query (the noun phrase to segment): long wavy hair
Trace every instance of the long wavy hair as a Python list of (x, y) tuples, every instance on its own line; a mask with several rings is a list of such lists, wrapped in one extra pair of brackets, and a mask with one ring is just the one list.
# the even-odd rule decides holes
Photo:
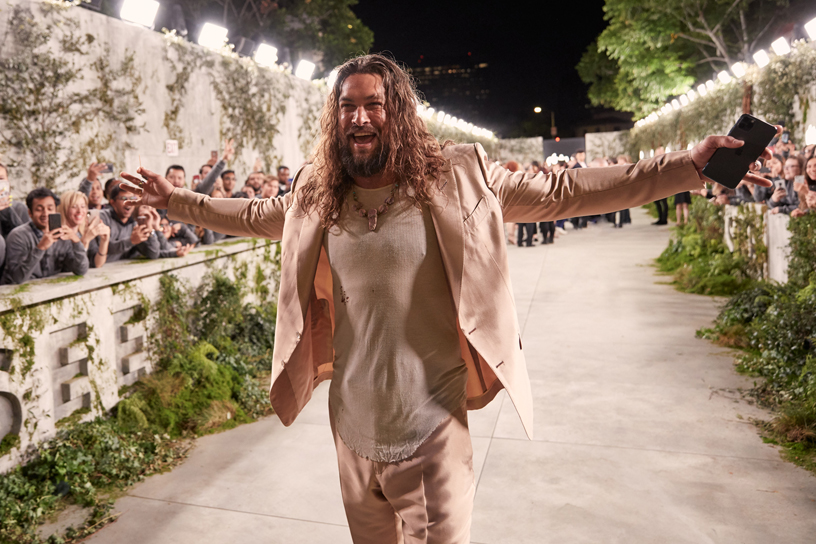
[(322, 226), (327, 229), (337, 224), (343, 204), (353, 186), (353, 180), (344, 167), (341, 159), (345, 136), (341, 131), (339, 121), (340, 115), (339, 98), (344, 81), (354, 74), (371, 74), (381, 77), (385, 96), (384, 107), (386, 118), (386, 125), (380, 136), (383, 150), (390, 150), (385, 162), (384, 172), (394, 175), (401, 186), (399, 192), (418, 207), (430, 201), (432, 190), (431, 182), (437, 178), (444, 163), (440, 145), (417, 112), (418, 97), (411, 78), (395, 61), (379, 54), (370, 54), (351, 59), (339, 67), (337, 77), (329, 94), (320, 119), (321, 129), (320, 139), (313, 153), (313, 169), (310, 177), (297, 193), (298, 206), (307, 213), (317, 210)]

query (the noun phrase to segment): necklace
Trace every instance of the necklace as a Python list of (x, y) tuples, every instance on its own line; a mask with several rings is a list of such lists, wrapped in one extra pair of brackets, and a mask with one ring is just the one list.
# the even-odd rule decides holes
[(390, 194), (378, 208), (372, 208), (365, 211), (363, 204), (359, 202), (356, 194), (356, 190), (352, 190), (353, 201), (355, 201), (354, 208), (362, 218), (367, 218), (369, 223), (369, 231), (372, 231), (376, 230), (378, 214), (383, 214), (387, 212), (389, 208), (394, 202), (394, 197), (400, 183), (395, 183)]

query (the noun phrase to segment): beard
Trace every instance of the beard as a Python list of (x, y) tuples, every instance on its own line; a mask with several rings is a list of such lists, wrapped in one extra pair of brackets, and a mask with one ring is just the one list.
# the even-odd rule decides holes
[(381, 173), (385, 168), (390, 153), (388, 145), (383, 145), (379, 133), (377, 133), (378, 145), (373, 149), (371, 154), (367, 156), (355, 156), (352, 150), (350, 139), (350, 134), (346, 136), (345, 140), (340, 149), (342, 165), (348, 175), (353, 178), (361, 177), (364, 178), (373, 176)]

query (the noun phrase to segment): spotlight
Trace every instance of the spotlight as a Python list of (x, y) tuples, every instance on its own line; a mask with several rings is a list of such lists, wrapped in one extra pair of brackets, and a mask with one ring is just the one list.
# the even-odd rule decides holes
[[(339, 70), (335, 69), (330, 72), (330, 73), (327, 78), (327, 87), (332, 88), (337, 79), (338, 75), (338, 71)], [(427, 112), (428, 111), (433, 112), (433, 108), (429, 108), (426, 112), (426, 115), (430, 116)]]
[(205, 23), (203, 26), (198, 39), (198, 44), (209, 49), (220, 49), (225, 45), (227, 38), (228, 31), (226, 28), (210, 23)]
[(767, 52), (763, 49), (758, 51), (753, 54), (753, 58), (757, 65), (761, 68), (769, 64), (770, 60)]
[(542, 109), (541, 107), (535, 107), (534, 110), (535, 113), (541, 113)]
[(731, 69), (733, 73), (737, 78), (742, 78), (745, 74), (745, 67), (744, 63), (740, 62), (735, 62), (731, 67)]
[(641, 160), (645, 158), (645, 153), (642, 149), (639, 153), (639, 157)]
[(425, 113), (425, 117), (429, 119), (431, 119), (433, 116), (435, 112), (435, 109), (431, 107), (428, 107)]
[(159, 7), (159, 2), (152, 0), (124, 0), (120, 12), (120, 18), (125, 21), (134, 23), (152, 29), (157, 11)]
[(697, 88), (697, 90), (700, 95), (700, 96), (704, 96), (707, 94), (708, 90), (705, 84), (700, 84)]
[(681, 106), (677, 99), (673, 99), (671, 103), (672, 108), (675, 110), (679, 110), (681, 107)]
[(254, 59), (259, 65), (271, 68), (275, 66), (277, 61), (277, 48), (264, 43), (261, 43), (255, 52)]
[(804, 28), (811, 40), (816, 40), (816, 17), (804, 25)]
[(715, 85), (714, 81), (710, 80), (707, 80), (705, 84), (707, 89), (710, 90), (714, 90), (715, 86)]
[(732, 78), (731, 77), (728, 73), (727, 71), (723, 70), (717, 75), (717, 77), (722, 83), (726, 84), (730, 82)]
[(698, 96), (696, 92), (692, 89), (693, 90), (689, 90), (686, 96), (688, 97), (689, 101), (694, 101), (697, 97)]
[(679, 98), (680, 104), (683, 106), (685, 106), (689, 104), (689, 100), (687, 96), (685, 95), (681, 95)]
[(315, 64), (309, 61), (305, 60), (301, 60), (298, 65), (295, 71), (295, 76), (301, 79), (307, 80), (307, 81), (311, 80), (312, 75), (315, 69)]
[(654, 149), (651, 149), (650, 152), (650, 157), (654, 157)]
[(776, 54), (781, 56), (785, 55), (791, 51), (790, 47), (787, 41), (784, 37), (780, 37), (771, 44), (772, 49)]

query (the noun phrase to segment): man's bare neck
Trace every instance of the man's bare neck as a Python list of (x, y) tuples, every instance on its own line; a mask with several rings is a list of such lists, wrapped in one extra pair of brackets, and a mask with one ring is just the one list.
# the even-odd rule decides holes
[(358, 186), (365, 189), (378, 189), (392, 184), (396, 181), (394, 177), (385, 173), (381, 173), (374, 176), (368, 177), (357, 177), (353, 178), (354, 183)]

